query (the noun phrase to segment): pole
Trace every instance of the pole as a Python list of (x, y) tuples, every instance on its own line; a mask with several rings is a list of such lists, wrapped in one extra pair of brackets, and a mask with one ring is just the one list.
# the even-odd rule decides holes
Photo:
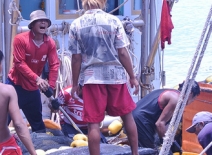
[[(3, 19), (3, 14), (1, 14), (0, 17), (0, 43), (3, 43), (3, 34), (2, 29), (3, 31), (2, 27)], [(0, 12), (3, 12), (3, 5), (1, 4), (3, 4), (2, 0), (0, 0)], [(0, 49), (3, 53), (5, 55), (3, 48), (3, 44), (0, 44)], [(0, 72), (0, 82), (3, 82), (2, 72), (1, 74)], [(4, 67), (5, 69), (4, 65), (5, 66), (3, 63), (3, 69), (2, 67), (3, 70), (3, 74), (4, 72)]]
[(5, 49), (4, 47), (5, 57), (5, 75), (6, 77), (9, 71), (10, 55), (11, 55), (10, 51), (11, 51), (10, 45), (11, 47), (11, 30), (12, 28), (10, 24), (9, 25), (10, 16), (8, 12), (10, 1), (8, 0), (3, 0), (4, 2), (4, 22), (3, 20), (4, 26), (4, 41)]
[[(11, 47), (10, 54), (10, 59), (9, 63), (10, 62), (9, 66), (9, 70), (12, 66), (13, 60), (13, 53), (12, 55), (13, 51), (13, 40), (15, 36), (17, 33), (17, 29), (18, 25), (12, 25), (11, 34), (11, 40), (10, 44), (11, 42), (10, 47)], [(12, 11), (11, 23), (15, 23), (17, 20), (19, 15), (17, 11)], [(17, 7), (19, 7), (19, 0), (13, 0), (13, 2), (15, 2)]]
[[(147, 50), (149, 50), (148, 45), (148, 20), (149, 22), (148, 18), (149, 12), (148, 14), (149, 9), (148, 8), (149, 0), (142, 0), (142, 6), (141, 8), (143, 17), (144, 25), (143, 27), (142, 25), (142, 30), (141, 47), (141, 81), (144, 85), (145, 84), (147, 83), (147, 79), (144, 73), (147, 59), (149, 51)], [(147, 89), (143, 87), (141, 87), (141, 98), (145, 96), (147, 93)]]

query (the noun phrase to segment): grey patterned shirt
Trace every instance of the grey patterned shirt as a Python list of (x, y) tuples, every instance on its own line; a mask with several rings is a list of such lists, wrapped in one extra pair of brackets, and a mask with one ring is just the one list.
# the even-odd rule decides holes
[(73, 21), (70, 27), (69, 34), (69, 51), (73, 54), (82, 54), (81, 76), (80, 74), (81, 80), (81, 84), (121, 84), (126, 83), (127, 78), (127, 74), (124, 68), (120, 62), (118, 56), (117, 48), (125, 47), (129, 45), (129, 41), (125, 33), (123, 26), (121, 22), (118, 18), (99, 9), (92, 9), (94, 10), (89, 10), (85, 12), (85, 14), (78, 18)]

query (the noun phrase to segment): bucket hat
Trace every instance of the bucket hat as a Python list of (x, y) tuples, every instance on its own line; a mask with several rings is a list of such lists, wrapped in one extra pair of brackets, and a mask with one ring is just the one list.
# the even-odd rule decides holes
[(46, 19), (48, 22), (48, 28), (51, 24), (51, 22), (49, 18), (48, 19), (44, 11), (42, 10), (35, 10), (37, 11), (33, 11), (30, 15), (30, 23), (28, 24), (28, 28), (31, 29), (32, 27), (32, 23), (37, 20), (42, 19)]
[(204, 122), (212, 122), (212, 113), (211, 113), (207, 111), (203, 111), (196, 113), (194, 117), (193, 116), (192, 125), (190, 127), (185, 130), (190, 133), (194, 133), (195, 131), (195, 126), (197, 123)]

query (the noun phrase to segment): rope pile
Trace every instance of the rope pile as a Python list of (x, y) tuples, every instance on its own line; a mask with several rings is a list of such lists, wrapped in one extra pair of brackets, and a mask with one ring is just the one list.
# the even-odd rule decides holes
[(62, 22), (62, 26), (63, 28), (61, 36), (62, 38), (62, 44), (61, 49), (58, 49), (58, 55), (60, 62), (60, 67), (58, 71), (58, 77), (57, 81), (56, 92), (55, 96), (57, 97), (59, 92), (64, 90), (63, 89), (63, 88), (68, 86), (71, 85), (72, 81), (72, 77), (71, 60), (71, 56), (68, 51), (65, 50), (65, 45), (64, 47), (65, 41), (65, 35), (69, 33), (69, 23), (65, 22)]

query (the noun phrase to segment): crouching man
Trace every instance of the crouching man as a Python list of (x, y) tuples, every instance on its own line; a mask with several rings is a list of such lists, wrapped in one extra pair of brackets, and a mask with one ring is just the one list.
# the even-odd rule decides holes
[[(188, 128), (185, 130), (190, 133), (195, 133), (197, 135), (198, 139), (199, 142), (202, 147), (205, 148), (209, 145), (208, 144), (212, 142), (212, 113), (210, 112), (205, 111), (201, 111), (201, 112), (196, 113), (194, 117), (193, 116), (192, 125)], [(212, 146), (206, 151), (207, 155), (212, 155)]]

